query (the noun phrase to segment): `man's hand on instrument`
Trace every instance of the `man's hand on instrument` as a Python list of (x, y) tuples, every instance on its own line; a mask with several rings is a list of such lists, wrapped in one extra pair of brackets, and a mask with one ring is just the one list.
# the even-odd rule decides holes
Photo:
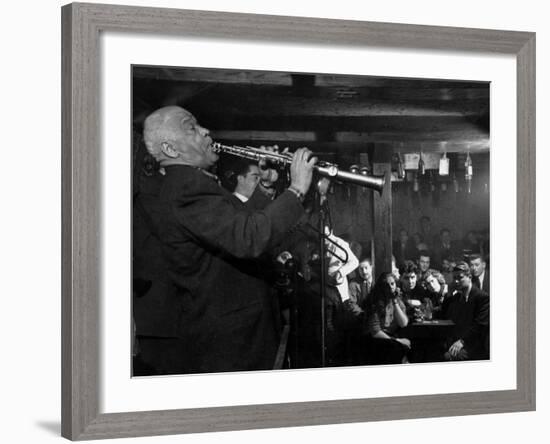
[(306, 148), (300, 148), (293, 154), (293, 158), (290, 169), (291, 181), (290, 187), (304, 195), (307, 193), (311, 183), (314, 165), (317, 161), (317, 157), (312, 157), (312, 152)]

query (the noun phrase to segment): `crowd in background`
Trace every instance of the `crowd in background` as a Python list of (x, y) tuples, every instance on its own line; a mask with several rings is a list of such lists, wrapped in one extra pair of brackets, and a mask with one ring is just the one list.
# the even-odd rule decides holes
[[(489, 241), (471, 231), (462, 243), (452, 239), (450, 229), (442, 228), (437, 235), (431, 235), (431, 221), (424, 216), (420, 222), (424, 232), (418, 234), (417, 242), (402, 229), (393, 245), (392, 270), (381, 270), (374, 279), (371, 258), (362, 258), (355, 273), (349, 276), (350, 299), (339, 304), (328, 301), (331, 314), (329, 318), (339, 317), (339, 323), (330, 324), (331, 344), (335, 344), (329, 354), (334, 365), (381, 364), (481, 359), (489, 359)], [(342, 350), (347, 351), (342, 362)]]

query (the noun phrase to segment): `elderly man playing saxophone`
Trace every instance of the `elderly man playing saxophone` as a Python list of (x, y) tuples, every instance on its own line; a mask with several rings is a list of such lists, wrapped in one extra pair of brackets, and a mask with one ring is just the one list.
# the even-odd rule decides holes
[(168, 278), (175, 288), (181, 305), (177, 363), (163, 373), (197, 373), (272, 369), (279, 341), (276, 325), (278, 313), (261, 269), (255, 260), (279, 243), (304, 213), (302, 201), (311, 184), (313, 167), (316, 161), (308, 149), (302, 148), (295, 152), (290, 169), (291, 182), (289, 188), (259, 212), (234, 207), (230, 193), (219, 185), (216, 177), (208, 171), (218, 160), (208, 130), (200, 125), (191, 113), (181, 107), (171, 106), (154, 111), (144, 122), (144, 139), (148, 152), (155, 157), (166, 173), (160, 197), (163, 207), (159, 231), (167, 266)]

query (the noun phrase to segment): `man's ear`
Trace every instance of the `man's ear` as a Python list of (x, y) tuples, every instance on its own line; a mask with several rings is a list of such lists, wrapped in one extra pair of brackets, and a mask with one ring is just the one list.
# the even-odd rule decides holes
[(172, 158), (178, 158), (180, 153), (173, 148), (173, 145), (167, 142), (163, 142), (161, 145), (161, 150), (167, 157)]

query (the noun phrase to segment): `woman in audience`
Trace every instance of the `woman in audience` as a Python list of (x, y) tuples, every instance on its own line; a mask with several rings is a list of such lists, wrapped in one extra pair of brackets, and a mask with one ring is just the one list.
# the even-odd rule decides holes
[(369, 338), (368, 343), (369, 363), (376, 364), (392, 364), (408, 362), (407, 355), (411, 347), (410, 339), (397, 337), (399, 330), (407, 326), (408, 322), (405, 305), (399, 294), (395, 278), (391, 272), (385, 272), (380, 275), (374, 287), (368, 309), (367, 324)]
[(426, 297), (423, 302), (425, 307), (429, 312), (426, 317), (427, 319), (436, 318), (440, 318), (442, 305), (448, 292), (448, 286), (444, 277), (438, 270), (430, 269), (427, 273), (425, 280)]

